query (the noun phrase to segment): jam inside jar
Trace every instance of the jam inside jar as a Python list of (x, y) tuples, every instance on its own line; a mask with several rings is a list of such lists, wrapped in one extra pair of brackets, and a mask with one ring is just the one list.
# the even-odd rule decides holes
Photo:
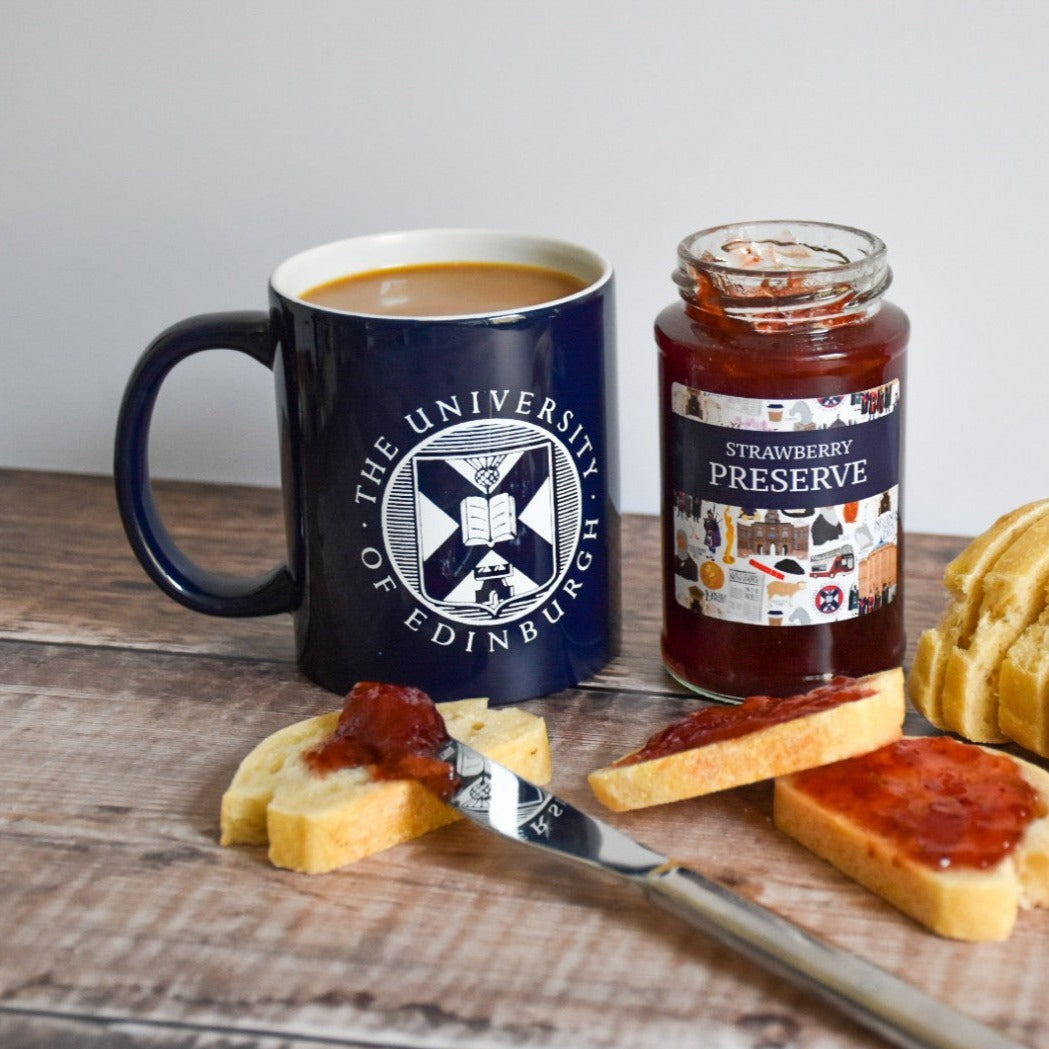
[(859, 229), (813, 222), (757, 222), (700, 231), (681, 242), (675, 279), (682, 299), (660, 312), (655, 329), (660, 361), (664, 664), (677, 681), (713, 697), (796, 694), (839, 676), (858, 677), (901, 664), (904, 653), (901, 507), (905, 362), (909, 324), (905, 314), (882, 297), (891, 280), (884, 243)]

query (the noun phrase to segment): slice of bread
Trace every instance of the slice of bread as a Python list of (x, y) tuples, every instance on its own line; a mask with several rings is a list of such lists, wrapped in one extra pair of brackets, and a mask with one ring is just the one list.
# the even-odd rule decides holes
[(998, 684), (998, 723), (1003, 733), (1018, 744), (1044, 757), (1049, 757), (1049, 606), (1036, 622), (1030, 625), (1010, 648), (1001, 665)]
[[(274, 865), (307, 873), (324, 873), (462, 818), (415, 780), (375, 780), (366, 766), (339, 769), (323, 775), (312, 771), (303, 758), (304, 752), (333, 735), (340, 712), (331, 712), (287, 726), (262, 741), (244, 758), (221, 800), (221, 844), (269, 844), (269, 858)], [(449, 734), (470, 745), (535, 783), (546, 783), (551, 775), (551, 759), (545, 720), (512, 706), (489, 710), (485, 698), (437, 704)]]
[[(776, 701), (761, 696), (735, 707), (709, 707), (695, 712), (683, 721), (716, 721), (728, 727), (735, 720), (744, 733), (646, 760), (631, 760), (638, 750), (589, 775), (588, 782), (598, 800), (612, 811), (625, 811), (703, 795), (826, 763), (877, 748), (901, 735), (905, 711), (903, 671), (898, 668), (847, 682), (847, 687), (857, 689), (863, 696), (805, 714), (805, 701), (822, 690)], [(748, 729), (747, 720), (753, 718), (755, 702), (765, 705), (780, 705), (788, 720)]]
[(947, 567), (943, 579), (950, 599), (939, 625), (921, 634), (908, 680), (909, 695), (917, 710), (938, 728), (949, 728), (944, 710), (944, 677), (948, 661), (955, 648), (965, 648), (977, 625), (983, 597), (983, 579), (1008, 546), (1036, 520), (1049, 512), (1049, 499), (1027, 504), (1001, 517), (987, 530), (971, 542)]
[[(1024, 760), (948, 737), (905, 738), (875, 752), (838, 763), (780, 778), (775, 783), (774, 820), (779, 828), (849, 876), (941, 936), (969, 941), (1001, 940), (1010, 936), (1020, 907), (1049, 905), (1049, 774)], [(945, 860), (944, 843), (979, 810), (971, 791), (988, 780), (984, 772), (975, 773), (970, 762), (977, 750), (1012, 764), (1034, 794), (1033, 819), (1020, 833), (1012, 851), (985, 867)], [(953, 761), (954, 748), (962, 752), (959, 771), (951, 775), (927, 775), (922, 786), (930, 791), (920, 806), (883, 764), (905, 748), (910, 767), (921, 773), (921, 763), (930, 761), (929, 748), (937, 748)], [(870, 781), (857, 778), (853, 806), (837, 797), (843, 783), (851, 783), (857, 772), (886, 778), (892, 800), (873, 804)], [(893, 836), (898, 832), (906, 843), (920, 840), (916, 827), (934, 836), (939, 846), (922, 860), (911, 855)]]
[(1008, 650), (1028, 626), (1036, 620), (1045, 606), (1045, 592), (1049, 577), (1049, 513), (1035, 520), (1009, 544), (984, 577), (978, 619), (965, 647), (957, 646), (951, 652), (945, 669), (943, 691), (943, 713), (948, 728), (975, 742), (1000, 742), (1006, 738), (998, 725), (999, 671)]

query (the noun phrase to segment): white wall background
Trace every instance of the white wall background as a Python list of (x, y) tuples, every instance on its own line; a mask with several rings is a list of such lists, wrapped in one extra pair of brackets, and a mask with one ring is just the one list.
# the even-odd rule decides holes
[[(654, 314), (676, 294), (669, 278), (679, 238), (703, 226), (749, 218), (816, 218), (865, 227), (886, 239), (896, 279), (890, 296), (912, 315), (906, 525), (915, 530), (970, 534), (1019, 503), (1049, 494), (1044, 405), (1049, 386), (1044, 317), (1049, 292), (1049, 4), (1000, 0), (585, 2), (581, 0), (370, 0), (178, 0), (0, 0), (0, 302), (0, 465), (108, 473), (113, 426), (125, 380), (143, 346), (165, 325), (198, 311), (264, 307), (266, 279), (276, 262), (306, 246), (359, 233), (422, 226), (501, 226), (575, 239), (608, 254), (618, 269), (623, 509), (657, 511)], [(277, 484), (276, 430), (269, 373), (232, 353), (209, 353), (180, 367), (164, 389), (154, 429), (152, 460), (157, 475)]]

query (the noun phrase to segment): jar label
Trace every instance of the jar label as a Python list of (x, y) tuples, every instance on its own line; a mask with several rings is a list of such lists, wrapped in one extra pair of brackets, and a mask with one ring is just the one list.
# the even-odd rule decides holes
[(875, 388), (840, 396), (816, 398), (749, 398), (697, 390), (677, 383), (672, 386), (671, 440), (676, 601), (701, 615), (735, 622), (774, 626), (806, 626), (854, 618), (877, 610), (895, 599), (898, 579), (898, 518), (900, 443), (899, 380)]

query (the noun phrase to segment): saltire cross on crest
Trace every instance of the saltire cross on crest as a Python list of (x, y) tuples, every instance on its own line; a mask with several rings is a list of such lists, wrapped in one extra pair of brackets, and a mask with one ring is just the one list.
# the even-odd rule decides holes
[(474, 611), (498, 620), (514, 602), (534, 595), (555, 583), (557, 575), (557, 506), (554, 489), (553, 452), (550, 440), (534, 441), (516, 448), (457, 455), (416, 455), (413, 461), (416, 517), (421, 588), (426, 598), (438, 606)]

